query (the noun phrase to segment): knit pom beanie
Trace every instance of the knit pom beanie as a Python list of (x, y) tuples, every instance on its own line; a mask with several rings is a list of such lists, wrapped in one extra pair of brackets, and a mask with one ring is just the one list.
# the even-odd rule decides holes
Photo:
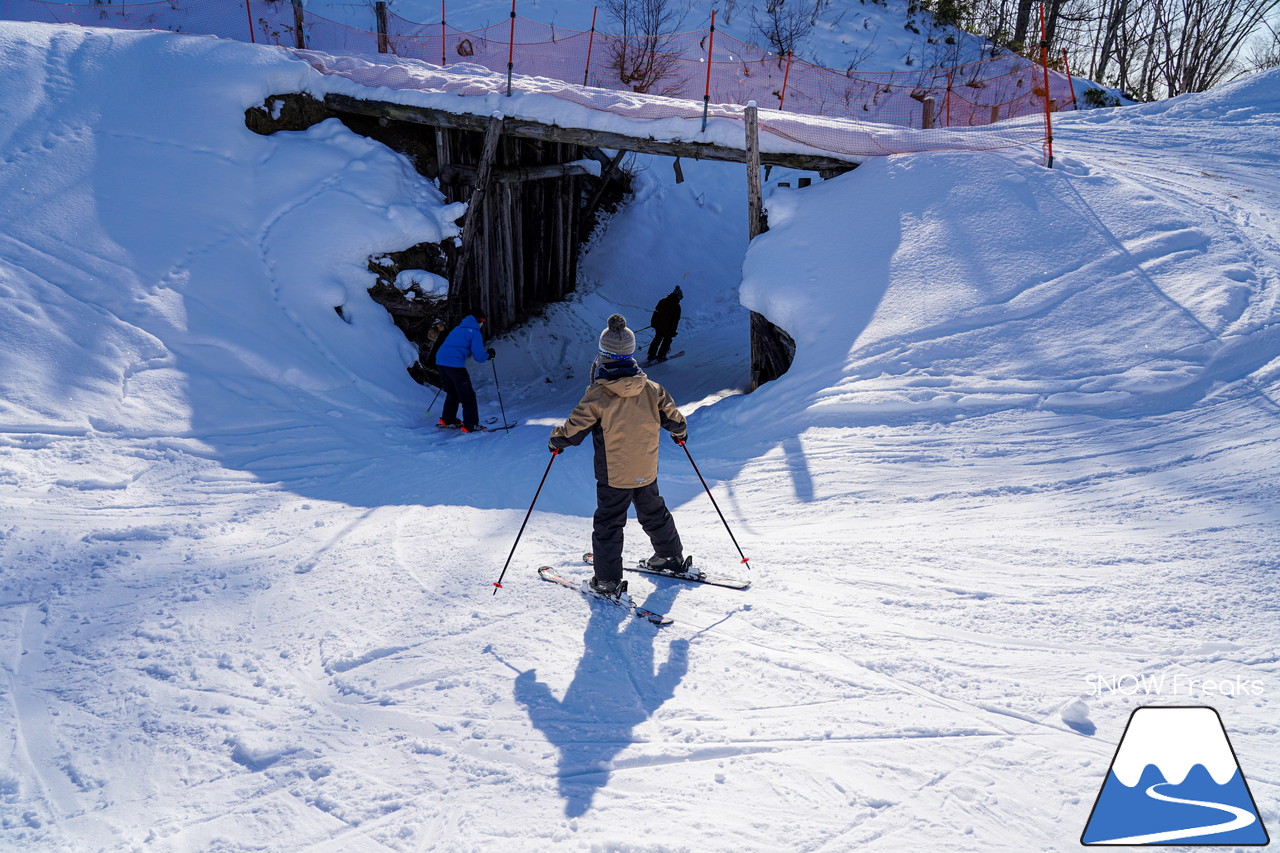
[(636, 346), (634, 333), (627, 327), (625, 318), (620, 314), (615, 313), (608, 318), (607, 327), (601, 334), (599, 340), (599, 347), (602, 352), (619, 356), (629, 356), (634, 353)]

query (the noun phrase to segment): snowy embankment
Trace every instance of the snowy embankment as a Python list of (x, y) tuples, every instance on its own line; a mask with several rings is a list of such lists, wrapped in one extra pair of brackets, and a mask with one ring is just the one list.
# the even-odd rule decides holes
[[(333, 124), (263, 139), (244, 128), (243, 110), (273, 92), (306, 90), (316, 73), (279, 51), (208, 39), (5, 24), (0, 27), (0, 484), (0, 849), (29, 850), (1009, 850), (1074, 850), (1130, 708), (1148, 698), (1099, 685), (1172, 684), (1153, 701), (1214, 704), (1224, 719), (1265, 821), (1280, 821), (1277, 445), (1277, 155), (1277, 73), (1169, 104), (1075, 116), (1058, 127), (1059, 170), (1044, 171), (1031, 155), (917, 155), (872, 163), (823, 186), (771, 193), (772, 230), (746, 251), (741, 167), (689, 163), (681, 185), (661, 159), (642, 161), (637, 194), (587, 252), (581, 293), (502, 342), (493, 369), (473, 369), (488, 414), (500, 372), (505, 410), (523, 423), (508, 435), (442, 435), (430, 426), (429, 395), (404, 375), (408, 347), (366, 293), (368, 255), (450, 235), (457, 213), (398, 156)], [(690, 412), (690, 447), (752, 562), (749, 593), (632, 580), (637, 596), (678, 619), (662, 631), (534, 580), (533, 567), (584, 551), (594, 502), (586, 450), (558, 457), (500, 594), (491, 588), (546, 464), (546, 430), (576, 401), (603, 317), (620, 308), (641, 328), (653, 303), (678, 282), (688, 295), (679, 346), (689, 354), (652, 371)], [(662, 483), (690, 551), (706, 566), (730, 570), (737, 556), (682, 453), (664, 444)], [(792, 331), (800, 347), (784, 380), (743, 396), (747, 354), (745, 302)], [(631, 529), (628, 555), (646, 555)]]

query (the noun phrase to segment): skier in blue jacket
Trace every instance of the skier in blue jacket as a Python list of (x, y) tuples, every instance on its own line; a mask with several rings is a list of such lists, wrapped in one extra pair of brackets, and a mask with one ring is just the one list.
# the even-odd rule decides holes
[[(491, 348), (485, 348), (481, 329), (486, 318), (468, 315), (448, 334), (437, 352), (436, 362), (445, 396), (442, 413), (439, 423), (441, 427), (461, 427), (463, 432), (478, 432), (478, 408), (475, 392), (465, 365), (469, 356), (482, 363), (494, 357), (496, 352)], [(460, 403), (462, 408), (462, 421), (457, 420), (457, 411)]]

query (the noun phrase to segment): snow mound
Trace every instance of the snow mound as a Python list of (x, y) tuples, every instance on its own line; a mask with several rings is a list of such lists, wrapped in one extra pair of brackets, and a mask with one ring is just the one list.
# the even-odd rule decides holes
[[(1248, 216), (1225, 216), (1176, 186), (1161, 187), (1067, 156), (1049, 171), (1028, 155), (935, 153), (880, 159), (836, 180), (803, 190), (777, 190), (768, 204), (770, 231), (752, 243), (744, 265), (742, 302), (794, 335), (798, 353), (789, 375), (759, 398), (772, 408), (781, 397), (813, 416), (838, 419), (871, 413), (924, 416), (1018, 408), (1109, 414), (1172, 411), (1191, 406), (1221, 384), (1243, 379), (1280, 355), (1280, 339), (1275, 326), (1280, 257), (1259, 253), (1244, 231)], [(1196, 122), (1232, 118), (1245, 124), (1256, 150), (1275, 151), (1280, 74), (1269, 74), (1239, 86), (1272, 93), (1246, 110), (1219, 92), (1166, 107), (1196, 117), (1178, 132), (1191, 136)], [(1115, 110), (1116, 123), (1135, 120)]]
[(367, 256), (455, 234), (438, 193), (404, 158), (332, 121), (303, 132), (261, 138), (244, 127), (244, 110), (274, 91), (303, 89), (314, 72), (274, 50), (207, 38), (6, 23), (0, 30), (0, 50), (6, 57), (0, 113), (7, 116), (0, 139), (7, 156), (0, 166), (0, 196), (6, 199), (5, 239), (0, 244), (0, 290), (14, 308), (0, 313), (0, 339), (22, 343), (0, 348), (0, 421), (34, 428), (187, 435), (355, 409), (394, 411), (418, 390), (402, 369), (414, 357), (384, 311), (366, 296), (374, 277), (364, 268)]

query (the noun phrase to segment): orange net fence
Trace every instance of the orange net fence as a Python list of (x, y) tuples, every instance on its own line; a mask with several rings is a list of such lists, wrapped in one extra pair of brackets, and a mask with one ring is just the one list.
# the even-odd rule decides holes
[[(958, 66), (907, 72), (840, 71), (777, 55), (710, 29), (653, 38), (624, 38), (603, 32), (570, 30), (516, 17), (512, 52), (512, 27), (505, 23), (466, 33), (438, 24), (418, 24), (388, 14), (389, 52), (441, 64), (468, 62), (503, 72), (511, 55), (515, 72), (599, 87), (701, 101), (708, 95), (712, 103), (744, 105), (754, 100), (761, 108), (922, 128), (926, 99), (934, 100), (933, 127), (977, 126), (1008, 118), (1042, 113), (1045, 108), (1044, 72), (1038, 65), (1015, 53)], [(1071, 87), (1066, 75), (1049, 69), (1049, 108), (1074, 108)]]
[[(0, 0), (0, 18), (93, 26), (196, 33), (363, 58), (366, 85), (387, 85), (368, 69), (392, 67), (394, 56), (448, 66), (472, 65), (511, 79), (515, 91), (538, 90), (546, 80), (646, 96), (642, 106), (622, 98), (603, 108), (636, 118), (702, 115), (741, 116), (741, 106), (754, 101), (762, 110), (761, 129), (804, 146), (858, 157), (941, 149), (992, 149), (1045, 142), (1046, 124), (1026, 121), (992, 128), (997, 121), (1076, 107), (1069, 77), (1014, 54), (952, 67), (880, 73), (830, 69), (766, 51), (710, 28), (653, 38), (627, 38), (603, 32), (570, 30), (519, 17), (480, 30), (457, 31), (444, 23), (418, 24), (386, 12), (382, 31), (360, 29), (323, 18), (285, 0), (180, 0), (135, 4), (78, 5), (29, 0)], [(399, 87), (457, 91), (444, 75), (415, 70)], [(600, 98), (576, 93), (568, 86), (556, 86), (554, 95), (600, 110)], [(341, 62), (305, 57), (321, 70), (333, 74)], [(806, 116), (845, 120), (839, 122), (803, 121)]]

